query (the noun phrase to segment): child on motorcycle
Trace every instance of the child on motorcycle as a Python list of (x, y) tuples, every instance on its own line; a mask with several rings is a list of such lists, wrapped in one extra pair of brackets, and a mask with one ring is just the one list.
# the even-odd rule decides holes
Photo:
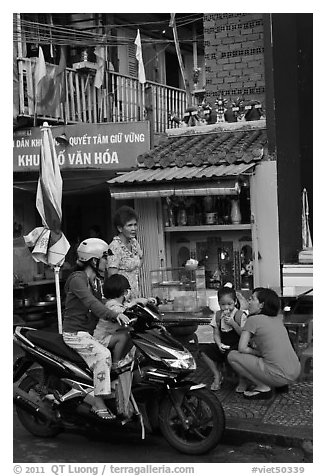
[[(100, 318), (94, 331), (94, 337), (103, 345), (109, 348), (112, 353), (113, 363), (112, 368), (120, 367), (128, 362), (128, 358), (124, 358), (126, 354), (130, 349), (132, 345), (128, 330), (118, 323), (104, 317)], [(110, 310), (112, 315), (117, 317), (122, 316), (127, 307), (131, 306), (137, 302), (145, 305), (148, 300), (144, 298), (138, 298), (129, 302), (130, 292), (130, 285), (128, 279), (124, 276), (120, 274), (113, 274), (104, 281), (103, 290), (103, 294), (107, 300), (105, 304), (106, 308)]]
[(63, 325), (63, 341), (77, 352), (82, 357), (93, 372), (94, 384), (94, 397), (92, 411), (101, 419), (112, 419), (116, 417), (106, 406), (103, 399), (111, 394), (111, 382), (110, 378), (111, 352), (92, 336), (97, 319), (115, 320), (120, 325), (129, 323), (128, 317), (121, 314), (117, 316), (101, 302), (100, 296), (96, 296), (95, 284), (97, 278), (104, 277), (108, 248), (108, 244), (99, 238), (90, 238), (85, 240), (78, 246), (77, 253), (78, 258), (75, 271), (71, 273), (66, 282), (65, 287), (66, 298)]

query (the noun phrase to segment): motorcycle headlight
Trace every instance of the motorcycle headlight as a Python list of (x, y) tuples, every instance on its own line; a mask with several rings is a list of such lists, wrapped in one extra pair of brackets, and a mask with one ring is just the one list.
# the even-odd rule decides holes
[(190, 352), (186, 351), (180, 351), (173, 349), (171, 349), (161, 345), (159, 347), (173, 355), (176, 359), (162, 358), (163, 362), (171, 368), (177, 369), (192, 370), (196, 370), (196, 363), (193, 357)]

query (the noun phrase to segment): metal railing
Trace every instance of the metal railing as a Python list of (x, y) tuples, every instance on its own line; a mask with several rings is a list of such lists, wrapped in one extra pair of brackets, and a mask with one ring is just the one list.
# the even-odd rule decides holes
[[(100, 122), (126, 122), (143, 120), (147, 119), (146, 108), (151, 108), (153, 121), (154, 132), (158, 133), (163, 132), (168, 128), (174, 127), (169, 118), (173, 113), (182, 118), (186, 108), (186, 94), (184, 90), (148, 81), (143, 86), (136, 78), (114, 72), (105, 72), (102, 87), (98, 89), (94, 83), (96, 71), (88, 68), (77, 71), (66, 67), (65, 78), (66, 94), (64, 103), (59, 104), (49, 113), (45, 104), (42, 109), (37, 109), (38, 116), (44, 118), (61, 123), (71, 124), (81, 122), (95, 123)], [(18, 63), (19, 93), (19, 116), (35, 117), (35, 98), (34, 75), (36, 58), (19, 58)], [(57, 66), (46, 64), (49, 77), (54, 76)]]

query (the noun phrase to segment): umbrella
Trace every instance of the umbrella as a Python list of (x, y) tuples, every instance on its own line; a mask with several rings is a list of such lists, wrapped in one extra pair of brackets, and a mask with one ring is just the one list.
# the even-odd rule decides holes
[(312, 249), (313, 246), (310, 232), (309, 223), (309, 211), (308, 198), (307, 191), (304, 187), (302, 194), (302, 248), (303, 250)]
[(27, 246), (32, 247), (32, 256), (36, 262), (42, 262), (48, 265), (54, 269), (57, 302), (58, 320), (58, 327), (59, 333), (62, 333), (62, 323), (59, 278), (60, 268), (70, 247), (68, 242), (61, 230), (62, 210), (61, 211), (62, 188), (62, 180), (51, 130), (48, 123), (44, 122), (41, 131), (40, 168), (36, 200), (36, 207), (42, 219), (43, 227), (38, 227), (31, 231), (24, 239)]

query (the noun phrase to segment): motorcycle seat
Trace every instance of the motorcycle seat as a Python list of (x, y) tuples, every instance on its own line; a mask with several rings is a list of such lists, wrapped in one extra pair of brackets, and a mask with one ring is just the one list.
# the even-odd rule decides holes
[(62, 357), (74, 363), (87, 368), (87, 364), (78, 353), (68, 346), (64, 342), (61, 334), (56, 333), (42, 330), (30, 330), (26, 333), (26, 337), (34, 344), (44, 349), (53, 353), (58, 356)]

